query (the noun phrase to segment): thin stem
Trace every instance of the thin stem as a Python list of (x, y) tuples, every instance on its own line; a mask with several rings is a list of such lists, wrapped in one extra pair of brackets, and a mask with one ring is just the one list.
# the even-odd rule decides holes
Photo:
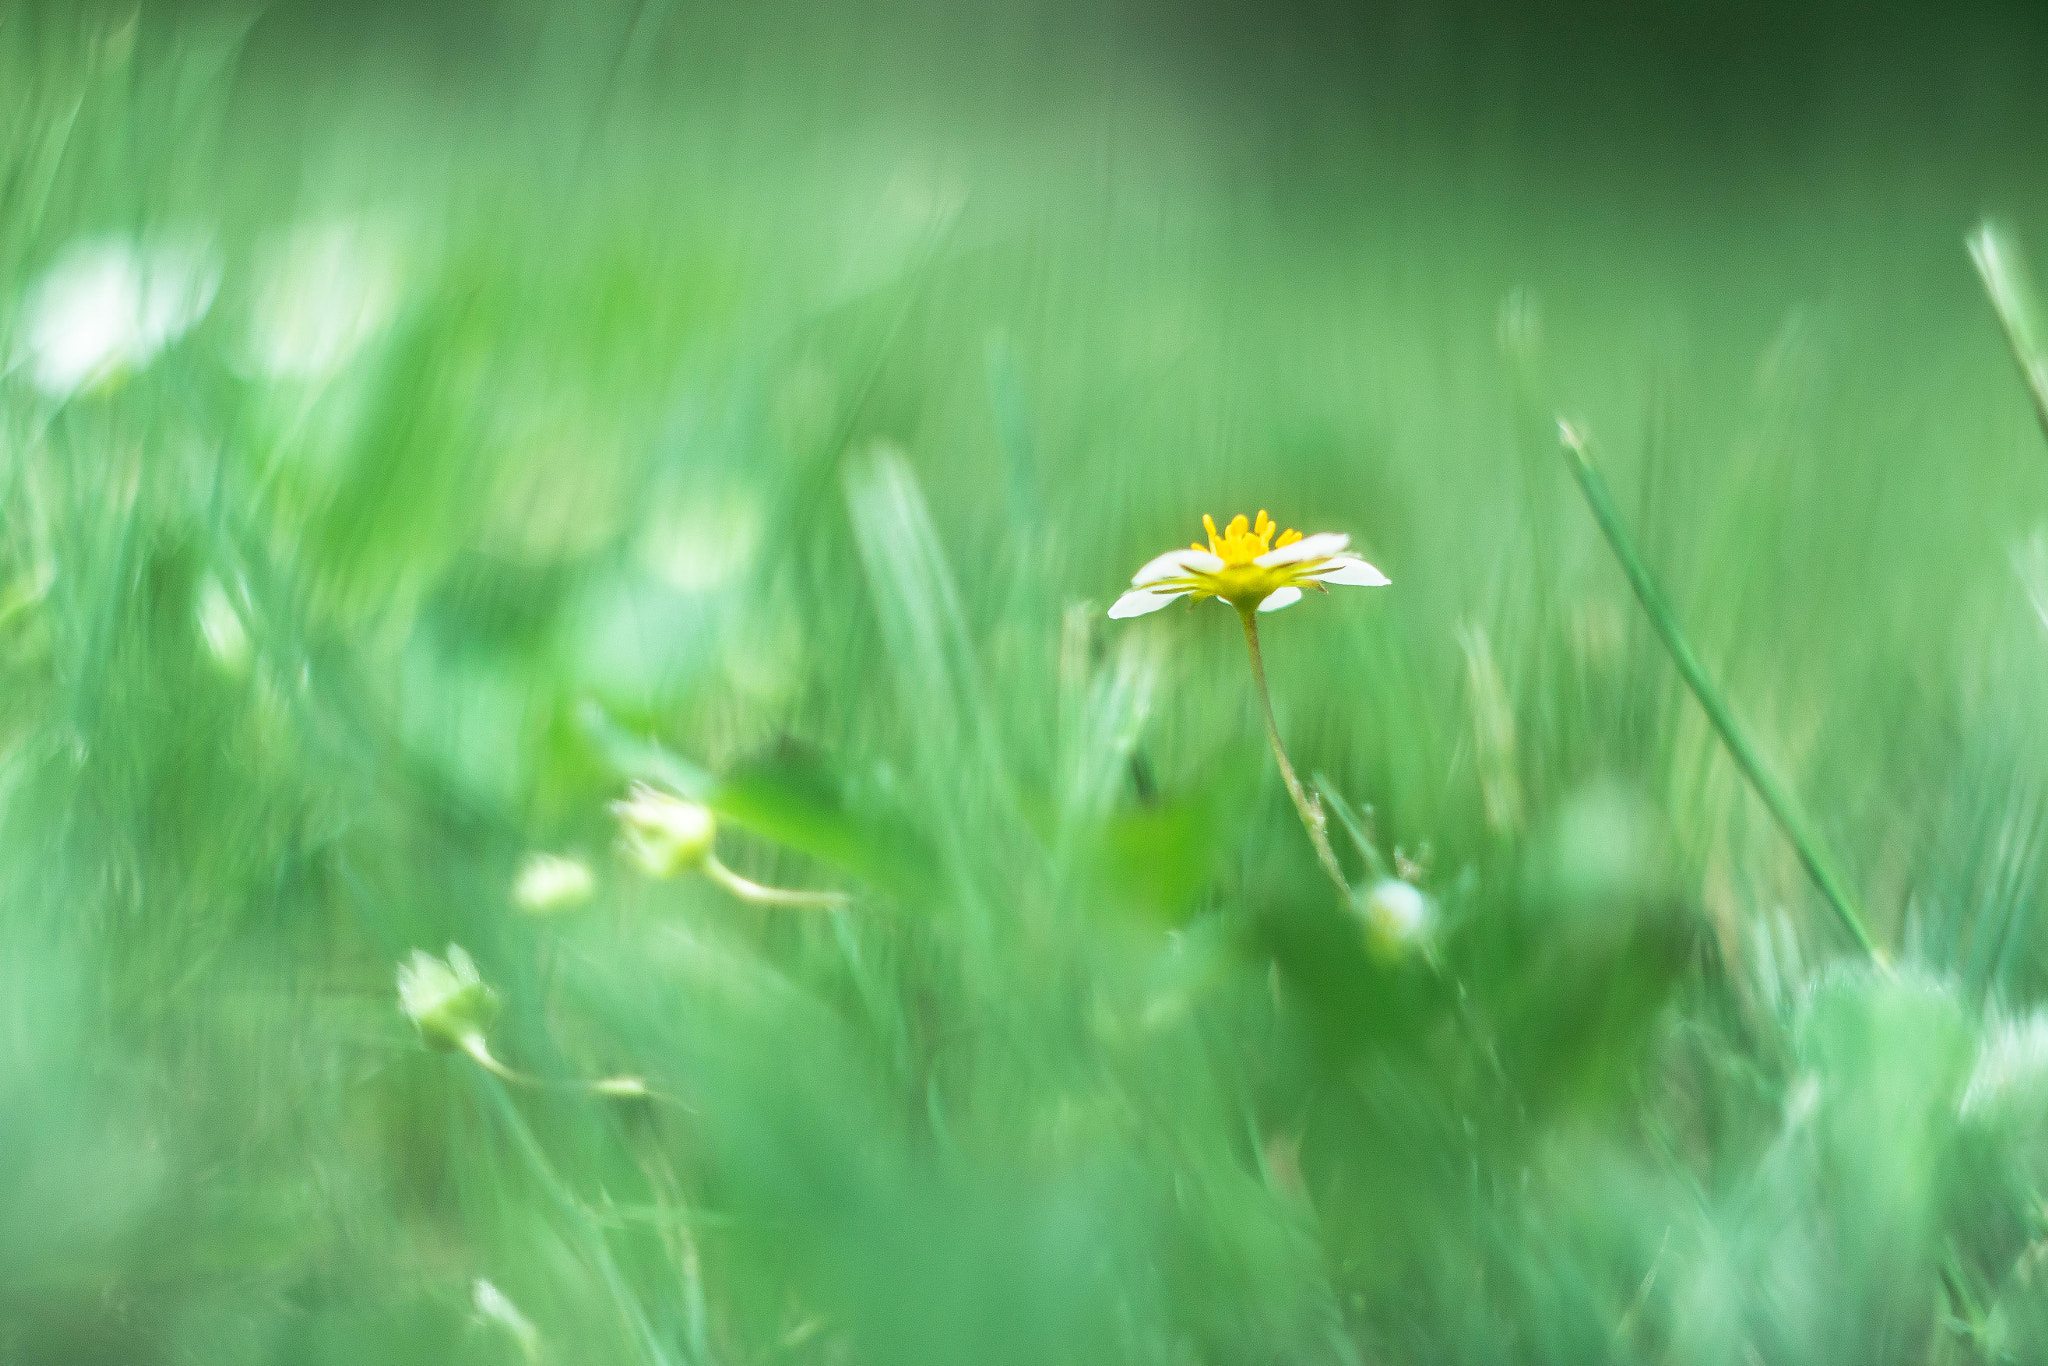
[(1766, 764), (1688, 643), (1667, 600), (1633, 546), (1602, 477), (1592, 465), (1583, 435), (1571, 423), (1559, 422), (1560, 435), (1567, 462), (1634, 591), (1680, 673), (1749, 782), (1793, 844), (1803, 866), (1852, 937), (1867, 955), (1881, 962), (1884, 958), (1866, 929), (1855, 899), (1792, 795)]
[(538, 1088), (542, 1085), (538, 1079), (516, 1070), (501, 1062), (491, 1053), (485, 1036), (480, 1033), (469, 1033), (460, 1040), (461, 1049), (487, 1071), (503, 1080), (515, 1085), (531, 1088)]
[(1243, 627), (1255, 683), (1270, 744), (1285, 784), (1325, 872), (1348, 901), (1352, 891), (1326, 835), (1326, 819), (1318, 802), (1305, 791), (1298, 779), (1279, 734), (1270, 696), (1256, 624), (1256, 609), (1239, 608), (1239, 616)]
[(1347, 833), (1365, 864), (1369, 876), (1376, 881), (1390, 876), (1386, 862), (1374, 844), (1363, 824), (1342, 795), (1324, 775), (1316, 774), (1311, 781), (1319, 808), (1334, 813), (1339, 824)]
[(591, 1081), (549, 1082), (519, 1071), (500, 1061), (490, 1050), (486, 1038), (480, 1033), (470, 1033), (460, 1040), (460, 1049), (488, 1072), (509, 1084), (536, 1090), (551, 1089), (581, 1092), (614, 1098), (644, 1098), (667, 1099), (650, 1090), (644, 1081), (636, 1077), (618, 1076)]
[[(641, 1347), (641, 1358), (650, 1366), (672, 1366), (672, 1361), (639, 1299), (620, 1272), (603, 1231), (592, 1211), (574, 1194), (553, 1167), (529, 1125), (504, 1087), (485, 1084), (485, 1091), (541, 1185), (573, 1231), (618, 1308), (633, 1329)], [(473, 1036), (479, 1046), (483, 1041), (481, 1035)], [(465, 1039), (465, 1050), (475, 1054)], [(496, 1068), (488, 1068), (496, 1075), (501, 1075)]]
[(734, 896), (755, 905), (815, 909), (840, 909), (849, 904), (850, 898), (844, 893), (825, 891), (802, 891), (765, 886), (735, 873), (711, 853), (706, 856), (702, 866), (705, 874)]

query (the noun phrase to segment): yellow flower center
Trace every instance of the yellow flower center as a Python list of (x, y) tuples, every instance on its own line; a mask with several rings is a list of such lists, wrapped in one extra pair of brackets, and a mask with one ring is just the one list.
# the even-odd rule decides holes
[(1270, 551), (1302, 540), (1300, 533), (1291, 529), (1283, 531), (1261, 509), (1254, 524), (1240, 513), (1219, 534), (1211, 517), (1202, 518), (1209, 544), (1193, 543), (1192, 549), (1207, 551), (1223, 561), (1223, 568), (1213, 573), (1191, 572), (1187, 578), (1196, 598), (1218, 597), (1247, 612), (1254, 609), (1276, 590), (1297, 580), (1302, 565), (1260, 566), (1255, 562)]
[(1260, 555), (1302, 539), (1299, 532), (1290, 529), (1282, 532), (1262, 508), (1254, 525), (1242, 513), (1233, 518), (1219, 537), (1212, 517), (1205, 514), (1203, 520), (1209, 544), (1194, 542), (1191, 548), (1208, 551), (1224, 561), (1227, 568), (1251, 565)]

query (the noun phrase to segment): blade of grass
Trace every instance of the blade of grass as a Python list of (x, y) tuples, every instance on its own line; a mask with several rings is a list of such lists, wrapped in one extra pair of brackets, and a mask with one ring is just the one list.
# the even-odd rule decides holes
[(647, 1366), (675, 1366), (674, 1358), (666, 1351), (639, 1296), (626, 1281), (599, 1222), (556, 1171), (529, 1124), (498, 1077), (482, 1078), (481, 1089), (547, 1198), (554, 1205), (613, 1302)]
[(1867, 955), (1881, 962), (1883, 957), (1867, 931), (1857, 903), (1814, 830), (1790, 792), (1766, 764), (1690, 646), (1670, 606), (1631, 541), (1603, 479), (1592, 464), (1584, 434), (1570, 422), (1559, 421), (1559, 434), (1568, 465), (1633, 589), (1679, 671), (1744, 774), (1794, 846), (1805, 869), (1854, 940)]
[(1363, 822), (1344, 796), (1325, 775), (1318, 772), (1311, 781), (1325, 809), (1336, 817), (1339, 824), (1352, 841), (1373, 880), (1379, 880), (1390, 876), (1387, 863), (1365, 830)]
[(2007, 228), (1987, 220), (1968, 238), (1969, 251), (1985, 289), (2000, 320), (2006, 339), (2026, 382), (2043, 435), (2048, 435), (2048, 346), (2044, 344), (2038, 304), (2025, 268), (2024, 258)]

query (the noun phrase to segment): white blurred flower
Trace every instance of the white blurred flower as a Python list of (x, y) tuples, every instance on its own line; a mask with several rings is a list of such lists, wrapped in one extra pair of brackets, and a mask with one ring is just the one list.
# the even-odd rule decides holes
[(761, 513), (751, 501), (735, 498), (694, 509), (664, 521), (649, 531), (640, 544), (640, 559), (647, 569), (675, 588), (685, 592), (704, 592), (715, 588), (744, 571), (752, 560), (762, 535)]
[(300, 225), (270, 243), (259, 256), (257, 290), (249, 325), (250, 358), (261, 371), (278, 378), (316, 379), (338, 371), (366, 341), (385, 328), (396, 314), (401, 294), (401, 273), (397, 256), (386, 236), (359, 222)]
[(594, 890), (594, 877), (590, 867), (577, 860), (545, 853), (530, 854), (522, 863), (514, 880), (513, 903), (521, 910), (530, 914), (543, 915), (567, 909), (588, 900)]
[(163, 347), (189, 330), (209, 309), (219, 285), (219, 268), (208, 252), (191, 246), (143, 249), (126, 241), (106, 240), (76, 244), (39, 279), (24, 300), (22, 328), (16, 360), (25, 365), (37, 387), (60, 397), (109, 381), (147, 364)]
[(1784, 1109), (1784, 1124), (1788, 1130), (1802, 1126), (1814, 1117), (1819, 1111), (1823, 1096), (1821, 1078), (1808, 1071), (1797, 1077), (1787, 1092)]

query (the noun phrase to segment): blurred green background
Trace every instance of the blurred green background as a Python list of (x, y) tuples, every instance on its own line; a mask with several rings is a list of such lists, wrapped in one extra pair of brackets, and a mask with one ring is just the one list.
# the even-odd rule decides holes
[[(1383, 4), (1231, 4), (391, 3), (0, 6), (0, 1362), (1964, 1363), (2048, 1360), (2048, 927), (2039, 915), (2048, 814), (2048, 448), (1963, 245), (1986, 213), (2048, 249), (2048, 20), (2037, 5)], [(1394, 580), (1266, 619), (1278, 725), (1357, 830), (1333, 829), (1361, 897), (1334, 896), (1276, 778), (1235, 626), (1214, 605), (1111, 624), (1102, 614), (1139, 564), (1234, 511), (1343, 532)], [(1633, 531), (1701, 655), (1858, 887), (1890, 966), (1860, 959), (1671, 669), (1557, 456), (1556, 414), (1585, 422)], [(755, 909), (700, 879), (650, 880), (620, 856), (610, 803), (640, 778), (712, 804), (724, 860), (763, 882), (852, 892), (839, 912)], [(504, 1001), (489, 1046), (536, 1088), (427, 1047), (396, 1006), (397, 963), (457, 943)], [(593, 895), (547, 915), (517, 905), (520, 870), (538, 852), (586, 865)], [(1375, 936), (1372, 888), (1399, 875), (1427, 897), (1417, 933)], [(651, 1098), (593, 1097), (579, 1080), (644, 1077)]]

